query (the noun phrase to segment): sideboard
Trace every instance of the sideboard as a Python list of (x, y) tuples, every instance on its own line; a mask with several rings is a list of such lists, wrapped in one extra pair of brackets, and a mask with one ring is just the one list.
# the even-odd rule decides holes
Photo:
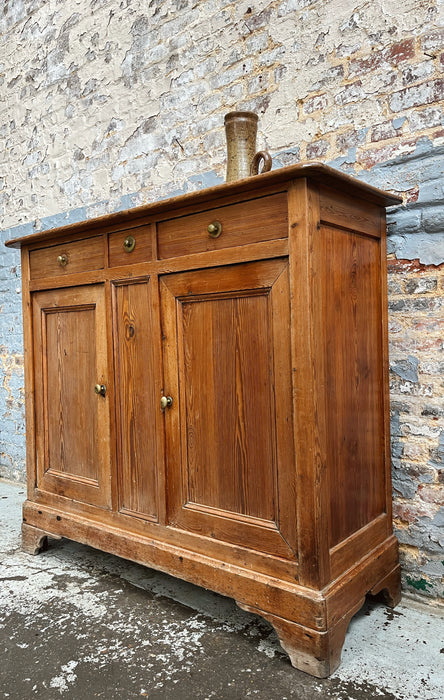
[(21, 248), (23, 292), (27, 437), (28, 498), (23, 509), (23, 550), (37, 554), (50, 536), (68, 538), (172, 574), (235, 599), (241, 607), (265, 617), (274, 627), (294, 667), (323, 678), (337, 668), (348, 624), (368, 594), (382, 593), (391, 606), (400, 599), (400, 579), (397, 543), (392, 531), (388, 383), (385, 208), (401, 200), (318, 163), (306, 163), (9, 241), (7, 245)]

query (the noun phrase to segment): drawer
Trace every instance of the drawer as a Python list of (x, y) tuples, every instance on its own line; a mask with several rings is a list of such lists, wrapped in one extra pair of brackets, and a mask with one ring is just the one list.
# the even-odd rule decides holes
[[(215, 250), (287, 237), (288, 231), (287, 196), (285, 192), (221, 207), (161, 222), (158, 225), (158, 258), (167, 258)], [(208, 226), (216, 222), (220, 223), (221, 233), (216, 237), (212, 237), (208, 231)]]
[(108, 240), (109, 262), (109, 267), (119, 266), (148, 261), (153, 260), (153, 246), (152, 225), (145, 225), (109, 234)]
[(94, 237), (32, 250), (30, 254), (30, 279), (53, 277), (75, 273), (100, 269), (104, 268), (104, 243), (102, 237)]

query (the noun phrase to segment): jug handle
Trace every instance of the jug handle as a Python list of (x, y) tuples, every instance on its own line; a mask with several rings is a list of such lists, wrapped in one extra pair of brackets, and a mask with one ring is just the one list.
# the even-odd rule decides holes
[(255, 175), (259, 174), (259, 166), (262, 159), (264, 163), (260, 174), (270, 171), (272, 166), (272, 159), (270, 155), (267, 151), (260, 151), (255, 154), (251, 164), (250, 175)]

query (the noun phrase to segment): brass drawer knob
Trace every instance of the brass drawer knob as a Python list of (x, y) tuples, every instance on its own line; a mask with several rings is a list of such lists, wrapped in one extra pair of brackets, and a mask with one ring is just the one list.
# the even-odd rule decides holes
[(221, 222), (217, 221), (214, 221), (208, 225), (208, 226), (207, 230), (211, 238), (217, 238), (221, 235), (222, 231), (222, 226)]
[(96, 384), (94, 388), (95, 393), (104, 397), (105, 397), (106, 393), (106, 386), (102, 384)]
[(163, 411), (168, 407), (171, 407), (173, 402), (173, 400), (171, 396), (163, 396), (162, 395), (160, 403), (162, 412)]
[(130, 253), (134, 250), (136, 243), (136, 239), (132, 236), (130, 235), (125, 238), (123, 245), (125, 252)]
[(68, 257), (66, 254), (62, 254), (57, 257), (57, 262), (58, 262), (60, 266), (65, 267), (68, 263)]

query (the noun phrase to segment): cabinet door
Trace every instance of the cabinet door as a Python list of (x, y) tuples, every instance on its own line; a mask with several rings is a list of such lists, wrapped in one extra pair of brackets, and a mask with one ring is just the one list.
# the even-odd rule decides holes
[(290, 348), (290, 322), (287, 259), (277, 259), (163, 276), (161, 282), (164, 346), (165, 392), (174, 398), (171, 407), (165, 410), (167, 445), (169, 522), (175, 526), (225, 541), (292, 559), (296, 550), (296, 532)]
[(157, 521), (159, 513), (158, 489), (162, 482), (162, 467), (163, 457), (157, 445), (158, 423), (161, 419), (159, 404), (161, 374), (159, 368), (160, 358), (158, 327), (154, 322), (152, 283), (149, 278), (141, 278), (113, 282), (114, 338), (117, 420), (117, 458), (119, 510), (124, 513)]
[[(37, 292), (33, 296), (34, 349), (36, 430), (37, 487), (61, 496), (95, 505), (108, 506), (110, 502), (110, 464), (108, 387), (106, 326), (105, 321), (105, 298), (103, 284), (93, 286)], [(96, 385), (104, 386), (102, 393), (96, 393)]]

